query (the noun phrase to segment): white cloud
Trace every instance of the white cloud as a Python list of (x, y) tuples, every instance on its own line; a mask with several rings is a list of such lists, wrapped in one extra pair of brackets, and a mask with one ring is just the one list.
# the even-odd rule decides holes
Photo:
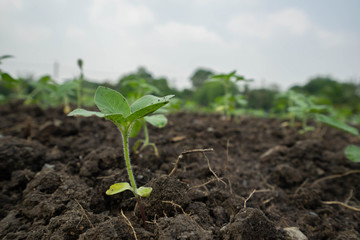
[(90, 20), (93, 24), (109, 29), (109, 28), (114, 30), (120, 27), (132, 27), (149, 24), (153, 22), (154, 18), (153, 14), (149, 8), (144, 5), (139, 5), (131, 4), (131, 1), (121, 0), (94, 0), (89, 8), (89, 14)]
[(38, 41), (42, 41), (47, 39), (51, 37), (52, 31), (50, 28), (43, 26), (35, 25), (31, 25), (23, 23), (22, 24), (18, 24), (14, 27), (14, 31), (15, 33), (18, 38), (22, 39), (23, 42), (30, 43), (30, 44)]
[(1, 9), (3, 13), (4, 12), (11, 10), (18, 10), (22, 8), (23, 7), (23, 3), (22, 0), (1, 0), (0, 3), (0, 11)]
[(65, 36), (70, 39), (73, 40), (80, 40), (84, 38), (86, 34), (84, 30), (81, 28), (74, 26), (70, 26), (66, 29), (65, 34)]
[(221, 43), (222, 41), (220, 37), (215, 33), (208, 30), (205, 27), (196, 25), (191, 25), (180, 23), (175, 22), (172, 22), (157, 26), (154, 31), (157, 38), (167, 42), (172, 42), (173, 44), (177, 44), (183, 42), (206, 43)]
[(310, 21), (305, 13), (300, 10), (296, 9), (287, 9), (282, 11), (281, 11), (274, 14), (270, 14), (268, 17), (268, 22), (270, 23), (271, 27), (275, 31), (276, 28), (282, 28), (287, 31), (292, 33), (298, 35), (304, 34), (309, 29), (311, 25)]
[(230, 31), (237, 34), (240, 37), (249, 37), (267, 41), (275, 39), (279, 37), (283, 38), (287, 36), (305, 36), (317, 40), (322, 47), (328, 47), (343, 46), (351, 38), (347, 34), (326, 29), (313, 23), (309, 17), (302, 11), (298, 9), (292, 8), (268, 14), (253, 14), (248, 13), (236, 15), (230, 18), (227, 26)]
[(298, 35), (304, 34), (310, 27), (310, 22), (306, 14), (300, 10), (296, 9), (286, 9), (284, 10), (270, 14), (248, 14), (250, 13), (236, 15), (230, 18), (228, 25), (228, 29), (242, 36), (247, 36), (254, 37), (262, 39), (266, 39), (274, 37), (278, 34), (283, 32)]
[(330, 31), (323, 29), (317, 29), (316, 32), (316, 37), (317, 37), (319, 41), (324, 47), (329, 48), (338, 46), (345, 45), (347, 41), (347, 39), (350, 39), (350, 37), (345, 36), (345, 34), (337, 32)]

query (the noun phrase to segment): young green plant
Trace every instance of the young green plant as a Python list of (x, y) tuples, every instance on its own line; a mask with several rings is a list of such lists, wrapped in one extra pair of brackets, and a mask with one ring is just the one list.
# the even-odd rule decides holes
[(82, 99), (83, 95), (82, 90), (82, 85), (84, 78), (83, 67), (83, 63), (82, 59), (78, 59), (77, 62), (77, 64), (80, 70), (80, 75), (78, 79), (74, 81), (78, 82), (77, 83), (77, 106), (79, 109), (82, 105)]
[[(154, 149), (155, 156), (159, 158), (158, 150), (155, 143), (150, 142), (147, 124), (148, 123), (158, 128), (163, 128), (167, 123), (167, 119), (165, 115), (160, 113), (161, 108), (158, 112), (150, 116), (145, 117), (136, 121), (133, 126), (132, 133), (131, 137), (135, 137), (139, 133), (141, 129), (143, 129), (144, 135), (144, 139), (138, 139), (133, 146), (133, 151), (138, 152), (142, 151), (145, 147), (150, 146)], [(125, 80), (121, 87), (128, 88), (134, 90), (127, 92), (127, 99), (131, 102), (135, 101), (142, 96), (151, 93), (159, 94), (160, 90), (156, 87), (147, 82), (147, 80), (143, 78), (136, 78), (132, 79)]]
[(122, 136), (124, 156), (130, 183), (126, 182), (116, 183), (110, 186), (110, 187), (106, 192), (107, 195), (113, 195), (128, 190), (132, 191), (136, 198), (150, 196), (152, 188), (148, 187), (143, 187), (137, 188), (131, 165), (129, 147), (129, 138), (131, 135), (133, 125), (138, 120), (142, 119), (152, 113), (169, 103), (169, 100), (173, 95), (166, 96), (161, 98), (151, 95), (145, 95), (137, 100), (129, 106), (127, 99), (120, 93), (112, 89), (101, 86), (97, 88), (94, 99), (95, 103), (101, 112), (90, 111), (83, 109), (76, 109), (67, 115), (72, 116), (85, 116), (83, 117), (95, 116), (109, 120), (115, 124), (120, 131)]
[(217, 101), (223, 102), (223, 106), (221, 106), (221, 109), (223, 109), (227, 117), (230, 117), (231, 108), (231, 104), (229, 103), (233, 102), (235, 106), (237, 102), (238, 103), (243, 103), (243, 97), (240, 95), (233, 96), (230, 91), (231, 86), (235, 84), (240, 81), (252, 81), (246, 79), (242, 76), (238, 75), (236, 75), (236, 71), (233, 71), (232, 73), (226, 74), (213, 75), (210, 80), (207, 81), (210, 82), (217, 82), (221, 83), (224, 87), (225, 92), (223, 97)]
[[(340, 121), (334, 118), (320, 114), (317, 114), (316, 117), (317, 120), (327, 125), (340, 130), (351, 134), (360, 138), (360, 136), (359, 131), (355, 128), (346, 124), (346, 123)], [(360, 162), (360, 147), (359, 147), (355, 145), (350, 145), (345, 148), (345, 154), (347, 158), (354, 162)]]
[(287, 107), (290, 117), (290, 124), (293, 128), (295, 125), (295, 119), (296, 117), (302, 120), (302, 129), (298, 131), (300, 132), (298, 133), (303, 134), (309, 131), (313, 131), (315, 127), (309, 126), (307, 124), (308, 119), (314, 117), (316, 113), (317, 114), (326, 112), (328, 110), (329, 106), (315, 104), (311, 99), (310, 97), (306, 97), (306, 96), (300, 93), (291, 90), (284, 94), (288, 100), (288, 109)]

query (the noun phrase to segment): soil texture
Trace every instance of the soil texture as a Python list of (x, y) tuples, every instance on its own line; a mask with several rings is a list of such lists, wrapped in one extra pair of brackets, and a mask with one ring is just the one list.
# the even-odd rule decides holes
[[(324, 126), (317, 127), (315, 131), (300, 135), (297, 129), (290, 128), (286, 121), (238, 116), (228, 120), (222, 116), (196, 113), (178, 113), (167, 116), (169, 120), (166, 127), (160, 129), (149, 126), (150, 141), (156, 144), (159, 151), (159, 158), (154, 155), (153, 147), (146, 147), (140, 152), (131, 151), (132, 164), (138, 186), (149, 186), (154, 189), (150, 196), (140, 200), (146, 215), (146, 225), (143, 224), (138, 201), (130, 191), (110, 196), (104, 193), (113, 183), (128, 181), (122, 150), (121, 134), (111, 122), (94, 117), (86, 118), (67, 117), (60, 107), (44, 110), (36, 106), (25, 106), (20, 102), (13, 102), (0, 107), (0, 239), (52, 240), (129, 239), (167, 239), (209, 240), (213, 239), (238, 240), (278, 239), (283, 240), (324, 239), (345, 240), (360, 239), (360, 164), (349, 161), (344, 155), (344, 148), (349, 144), (360, 144), (359, 139), (341, 131)], [(131, 145), (137, 140), (132, 138)]]

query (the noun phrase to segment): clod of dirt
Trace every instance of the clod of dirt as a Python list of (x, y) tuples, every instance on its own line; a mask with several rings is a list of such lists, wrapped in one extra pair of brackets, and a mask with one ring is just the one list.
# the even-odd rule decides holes
[(360, 234), (354, 230), (350, 230), (348, 231), (344, 231), (339, 233), (335, 240), (356, 240), (360, 239)]
[(180, 214), (175, 217), (170, 218), (166, 217), (160, 218), (157, 222), (158, 227), (156, 230), (157, 239), (160, 240), (178, 239), (181, 240), (208, 240), (212, 239), (211, 237), (211, 233), (201, 228), (190, 216), (186, 216), (182, 214)]
[[(129, 226), (125, 222), (121, 217), (116, 217), (110, 218), (107, 216), (102, 219), (100, 218), (96, 220), (100, 222), (94, 226), (89, 228), (76, 239), (83, 240), (114, 240), (112, 239), (122, 240), (135, 239), (133, 232)], [(154, 239), (154, 235), (151, 233), (143, 229), (135, 228), (135, 231), (138, 239)]]
[(34, 141), (28, 141), (15, 137), (6, 137), (0, 138), (0, 180), (9, 180), (11, 175), (12, 171), (29, 167), (33, 171), (39, 171), (45, 162), (45, 156), (46, 148), (38, 142)]
[(302, 182), (303, 180), (302, 173), (299, 169), (294, 168), (288, 164), (279, 164), (275, 169), (274, 173), (275, 183), (279, 186), (284, 188), (291, 187)]
[(9, 187), (12, 189), (18, 188), (22, 190), (25, 189), (26, 186), (29, 181), (32, 180), (35, 174), (36, 173), (34, 173), (28, 169), (23, 169), (25, 170), (17, 170), (12, 172), (11, 177), (11, 182), (9, 183)]
[(231, 222), (220, 230), (223, 232), (223, 240), (251, 240), (255, 239), (260, 240), (275, 240), (284, 239), (281, 233), (276, 228), (273, 222), (268, 219), (261, 210), (252, 208), (245, 208), (240, 211), (231, 221)]
[(309, 209), (314, 209), (319, 206), (321, 205), (321, 200), (320, 195), (318, 190), (305, 188), (306, 189), (301, 188), (303, 189), (299, 189), (297, 193), (292, 196), (294, 197), (292, 197), (294, 200), (296, 205), (300, 206), (298, 207), (303, 207)]
[(75, 210), (70, 210), (59, 216), (52, 217), (48, 225), (48, 230), (51, 234), (52, 238), (51, 239), (54, 237), (58, 237), (58, 239), (78, 239), (79, 234), (84, 233), (85, 229), (90, 228), (89, 223), (85, 217), (83, 215), (81, 211)]
[(154, 179), (148, 183), (148, 186), (154, 188), (151, 194), (148, 198), (144, 198), (143, 203), (146, 214), (149, 220), (155, 216), (164, 216), (165, 214), (169, 217), (178, 212), (182, 212), (180, 205), (184, 210), (190, 201), (190, 199), (187, 193), (188, 187), (186, 184), (174, 178), (165, 175)]
[(196, 221), (200, 226), (206, 229), (210, 228), (213, 223), (213, 221), (210, 215), (210, 213), (205, 203), (199, 202), (192, 202), (194, 203), (190, 203), (188, 207), (185, 211), (186, 212), (190, 214), (192, 219)]
[(34, 179), (29, 183), (24, 191), (24, 195), (32, 191), (37, 190), (45, 193), (50, 194), (56, 191), (56, 190), (61, 184), (61, 179), (59, 175), (59, 174), (54, 171), (50, 170), (44, 170), (36, 174)]

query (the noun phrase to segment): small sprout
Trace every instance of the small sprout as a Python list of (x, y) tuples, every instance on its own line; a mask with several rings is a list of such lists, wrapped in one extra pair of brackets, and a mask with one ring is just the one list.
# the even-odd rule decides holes
[(220, 110), (224, 111), (227, 117), (230, 117), (231, 113), (235, 108), (236, 105), (244, 103), (243, 100), (244, 100), (242, 95), (235, 95), (230, 92), (230, 88), (238, 82), (240, 81), (249, 82), (253, 80), (246, 79), (242, 76), (238, 75), (236, 75), (236, 71), (233, 71), (232, 73), (226, 74), (213, 75), (210, 80), (206, 81), (209, 83), (212, 82), (216, 82), (221, 83), (224, 87), (225, 92), (223, 96), (217, 99), (217, 110)]
[[(320, 114), (316, 114), (316, 119), (327, 125), (340, 130), (351, 134), (360, 138), (360, 135), (358, 129), (348, 125), (345, 123), (331, 117)], [(360, 147), (354, 145), (350, 145), (346, 147), (345, 152), (345, 156), (350, 160), (354, 162), (360, 162)]]
[(76, 109), (67, 115), (72, 116), (82, 116), (86, 117), (93, 116), (104, 118), (113, 122), (117, 126), (121, 133), (123, 142), (123, 148), (126, 165), (130, 183), (124, 182), (113, 184), (106, 192), (107, 195), (113, 195), (128, 190), (132, 191), (135, 197), (148, 197), (153, 189), (149, 187), (143, 187), (137, 188), (130, 161), (129, 146), (129, 138), (133, 135), (132, 131), (133, 127), (136, 128), (136, 123), (140, 121), (144, 121), (144, 118), (156, 111), (168, 103), (169, 103), (169, 99), (173, 97), (173, 95), (160, 98), (152, 95), (146, 95), (136, 100), (133, 104), (129, 105), (127, 99), (120, 93), (112, 89), (100, 86), (97, 90), (94, 97), (95, 103), (101, 112), (90, 111), (82, 109)]

